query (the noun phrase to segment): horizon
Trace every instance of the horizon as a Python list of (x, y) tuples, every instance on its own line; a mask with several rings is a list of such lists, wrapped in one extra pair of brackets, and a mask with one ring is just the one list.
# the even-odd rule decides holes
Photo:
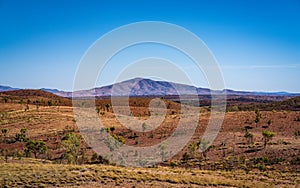
[[(94, 1), (87, 2), (77, 1), (43, 1), (31, 0), (26, 2), (10, 1), (0, 1), (0, 23), (2, 27), (0, 31), (0, 85), (18, 88), (28, 88), (32, 89), (51, 88), (66, 91), (72, 91), (74, 77), (83, 56), (90, 46), (100, 37), (114, 29), (124, 25), (136, 22), (153, 20), (171, 23), (183, 27), (197, 35), (207, 46), (211, 51), (219, 64), (225, 83), (225, 89), (250, 92), (277, 92), (300, 93), (300, 85), (296, 83), (299, 79), (300, 61), (300, 3), (296, 0), (285, 2), (275, 2), (268, 0), (261, 2), (231, 0), (224, 2), (220, 0), (208, 1), (195, 1), (191, 0), (183, 2), (160, 1), (142, 2), (134, 0), (130, 3), (117, 0), (104, 2)], [(139, 58), (146, 57), (160, 56), (170, 60), (188, 74), (194, 87), (210, 88), (204, 74), (200, 75), (195, 71), (191, 61), (177, 52), (164, 46), (150, 44), (128, 48), (126, 52), (118, 54), (110, 60), (106, 70), (94, 84), (100, 87), (112, 84), (118, 77), (117, 72)], [(170, 82), (187, 84), (175, 76)], [(137, 77), (141, 75), (128, 75), (127, 80), (133, 76)], [(162, 71), (168, 68), (161, 66)]]
[[(86, 89), (86, 90), (98, 88), (106, 87), (111, 85), (120, 83), (128, 81), (137, 79), (141, 79), (145, 80), (148, 79), (156, 82), (157, 81), (167, 82), (171, 83), (187, 85), (188, 86), (192, 86), (197, 88), (206, 89), (211, 89), (209, 88), (193, 85), (191, 85), (187, 83), (180, 83), (169, 81), (156, 79), (150, 78), (134, 77), (136, 78), (126, 79), (128, 80), (123, 80), (105, 85), (100, 86), (96, 86), (93, 88)], [(241, 90), (237, 90), (229, 88), (225, 88), (224, 90), (231, 90), (237, 92), (243, 92), (260, 93), (281, 93), (296, 94), (300, 94), (300, 93), (295, 92), (279, 91), (258, 91), (254, 90), (254, 91)], [(50, 88), (46, 87), (34, 88), (20, 88), (7, 85), (1, 85), (0, 83), (0, 86), (14, 88), (24, 90), (31, 90), (29, 89), (38, 90), (48, 89), (51, 90), (57, 90), (60, 92), (75, 92), (77, 91), (69, 90), (62, 90), (58, 88)], [(82, 90), (77, 90), (80, 91), (84, 91)]]

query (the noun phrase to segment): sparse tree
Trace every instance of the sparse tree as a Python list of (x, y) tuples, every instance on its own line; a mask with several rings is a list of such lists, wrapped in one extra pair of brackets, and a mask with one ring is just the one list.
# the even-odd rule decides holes
[(15, 137), (16, 141), (25, 142), (29, 141), (28, 140), (27, 136), (26, 138), (27, 129), (26, 128), (22, 128), (20, 131), (20, 133), (17, 133)]
[(207, 153), (210, 149), (211, 148), (209, 144), (211, 143), (207, 140), (205, 139), (200, 139), (197, 144), (198, 146), (198, 148), (202, 154), (205, 160), (207, 159)]
[(275, 133), (270, 131), (265, 130), (263, 131), (262, 132), (262, 133), (264, 141), (264, 147), (265, 149), (267, 144), (275, 135)]
[(27, 129), (25, 128), (23, 128), (19, 131), (23, 134), (26, 135), (27, 131)]
[(256, 117), (255, 119), (256, 127), (260, 121), (261, 117), (261, 114), (259, 110), (255, 110)]
[(101, 111), (100, 107), (97, 106), (96, 108), (97, 114), (100, 114), (100, 109)]
[(270, 120), (272, 119), (268, 120), (267, 124), (268, 124), (269, 127), (272, 123), (272, 120)]
[(167, 150), (166, 152), (167, 147), (167, 143), (164, 142), (160, 145), (159, 146), (161, 158), (162, 161), (165, 161), (166, 160)]
[(246, 126), (245, 128), (245, 132), (244, 136), (246, 139), (248, 144), (253, 143), (253, 134), (249, 132), (250, 131), (248, 130), (253, 128), (250, 126)]
[(62, 144), (66, 151), (65, 152), (65, 157), (68, 161), (69, 164), (74, 164), (72, 163), (78, 164), (79, 155), (80, 155), (81, 142), (79, 136), (73, 133), (67, 133), (62, 139)]
[(299, 130), (294, 132), (295, 139), (297, 139), (300, 135), (300, 131)]
[(25, 112), (28, 111), (30, 110), (28, 109), (30, 109), (28, 104), (26, 104), (25, 107)]
[(248, 144), (253, 143), (253, 134), (247, 131), (244, 136), (246, 139), (248, 143)]
[(143, 134), (144, 134), (146, 129), (147, 129), (147, 124), (144, 122), (142, 125)]
[(7, 103), (8, 101), (8, 97), (4, 97), (4, 103)]
[(9, 129), (4, 128), (2, 129), (1, 130), (2, 134), (4, 138), (3, 140), (6, 144), (6, 137), (8, 130)]
[(46, 143), (42, 141), (34, 141), (30, 140), (26, 142), (25, 149), (25, 153), (29, 154), (32, 153), (33, 153), (35, 158), (37, 158), (37, 154), (42, 154), (46, 152), (48, 148), (47, 147)]
[(110, 104), (107, 103), (105, 106), (107, 111), (108, 112), (109, 112)]
[(53, 102), (50, 98), (50, 100), (48, 100), (48, 106), (53, 106)]
[(113, 134), (114, 134), (115, 128), (114, 126), (113, 126), (109, 128), (112, 133)]
[(195, 143), (191, 143), (187, 145), (188, 151), (190, 157), (194, 158), (196, 154), (197, 144)]

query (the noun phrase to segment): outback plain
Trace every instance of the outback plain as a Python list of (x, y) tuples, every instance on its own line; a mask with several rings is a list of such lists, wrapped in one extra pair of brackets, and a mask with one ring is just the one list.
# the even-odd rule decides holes
[[(116, 164), (107, 158), (96, 153), (82, 137), (76, 125), (71, 99), (58, 96), (42, 90), (18, 90), (16, 91), (0, 92), (0, 126), (1, 130), (0, 159), (0, 187), (155, 187), (280, 187), (300, 187), (299, 169), (300, 165), (300, 114), (299, 109), (300, 97), (287, 97), (268, 101), (268, 97), (263, 97), (263, 100), (252, 100), (256, 97), (227, 97), (227, 108), (221, 129), (213, 143), (209, 143), (201, 138), (207, 126), (210, 117), (211, 109), (207, 102), (197, 107), (199, 114), (199, 120), (192, 138), (184, 148), (169, 159), (164, 159), (164, 147), (160, 152), (163, 162), (146, 167), (132, 167)], [(105, 128), (101, 129), (123, 144), (136, 147), (144, 147), (163, 142), (173, 133), (181, 117), (181, 104), (172, 97), (161, 98), (167, 108), (166, 115), (160, 126), (150, 131), (134, 131), (123, 126), (117, 119), (112, 107), (110, 98), (99, 98), (95, 101), (96, 105), (95, 111)], [(129, 102), (131, 113), (127, 115), (143, 120), (147, 120), (150, 116), (149, 104), (154, 97), (130, 97)], [(141, 130), (146, 129), (147, 124), (141, 124)], [(199, 149), (206, 150), (200, 153)]]

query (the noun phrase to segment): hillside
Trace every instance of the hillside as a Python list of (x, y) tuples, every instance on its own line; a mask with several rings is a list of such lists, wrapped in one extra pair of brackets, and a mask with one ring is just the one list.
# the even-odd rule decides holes
[(13, 103), (30, 104), (41, 105), (45, 106), (46, 105), (50, 106), (55, 105), (71, 106), (71, 100), (42, 90), (25, 89), (23, 90), (16, 90), (0, 92), (0, 101), (4, 103)]
[(254, 100), (252, 101), (248, 101), (246, 100), (242, 101), (236, 100), (238, 101), (230, 100), (228, 102), (228, 110), (230, 110), (230, 111), (234, 108), (243, 111), (248, 110), (246, 111), (258, 109), (266, 111), (270, 111), (275, 110), (280, 111), (285, 110), (296, 111), (300, 111), (300, 97), (298, 97), (288, 98), (284, 97), (285, 100), (273, 101), (267, 101), (269, 100), (263, 101)]

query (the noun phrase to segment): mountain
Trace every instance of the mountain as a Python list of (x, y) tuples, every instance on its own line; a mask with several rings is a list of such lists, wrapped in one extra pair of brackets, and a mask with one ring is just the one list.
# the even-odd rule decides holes
[(44, 88), (39, 89), (41, 90), (55, 94), (56, 93), (61, 92), (57, 89), (54, 89)]
[(5, 91), (19, 90), (19, 88), (13, 88), (9, 86), (0, 86), (0, 92)]
[[(212, 92), (222, 94), (226, 94), (232, 96), (263, 96), (267, 97), (271, 96), (276, 97), (276, 96), (280, 97), (279, 101), (283, 97), (287, 97), (300, 96), (300, 93), (274, 92), (256, 92), (238, 91), (227, 89), (220, 91), (213, 91), (207, 88), (197, 88), (197, 87), (184, 84), (175, 83), (163, 81), (157, 81), (149, 79), (139, 78), (132, 79), (106, 86), (93, 88), (94, 89), (82, 90), (73, 92), (69, 92), (61, 91), (56, 89), (52, 89), (42, 88), (41, 90), (49, 92), (59, 96), (70, 98), (73, 96), (78, 97), (89, 97), (94, 96), (98, 97), (121, 96), (161, 96), (196, 95), (194, 94), (203, 95), (210, 95)], [(0, 92), (2, 87), (4, 89), (1, 91), (8, 90), (17, 90), (17, 88), (13, 88), (5, 86), (0, 86)]]
[[(74, 97), (82, 97), (95, 96), (99, 97), (118, 96), (156, 96), (181, 95), (196, 95), (194, 94), (203, 95), (210, 95), (211, 92), (230, 95), (235, 96), (233, 95), (240, 96), (275, 96), (273, 97), (279, 96), (283, 97), (284, 96), (300, 96), (300, 94), (295, 93), (279, 92), (256, 92), (236, 91), (227, 89), (220, 91), (213, 91), (207, 88), (203, 88), (182, 84), (170, 82), (162, 81), (157, 81), (149, 79), (137, 78), (132, 79), (110, 85), (87, 90), (83, 90), (74, 92)], [(56, 94), (61, 96), (68, 97), (72, 97), (72, 92), (57, 92)]]
[[(210, 95), (210, 90), (203, 88), (198, 88), (194, 86), (163, 81), (155, 81), (150, 79), (136, 78), (121, 82), (111, 85), (96, 88), (88, 90), (75, 91), (74, 94), (75, 97), (82, 97), (95, 96), (99, 97), (116, 96), (157, 96), (178, 95), (194, 95), (198, 94), (205, 95)], [(72, 93), (70, 92), (59, 92), (55, 94), (66, 97), (70, 97)]]

